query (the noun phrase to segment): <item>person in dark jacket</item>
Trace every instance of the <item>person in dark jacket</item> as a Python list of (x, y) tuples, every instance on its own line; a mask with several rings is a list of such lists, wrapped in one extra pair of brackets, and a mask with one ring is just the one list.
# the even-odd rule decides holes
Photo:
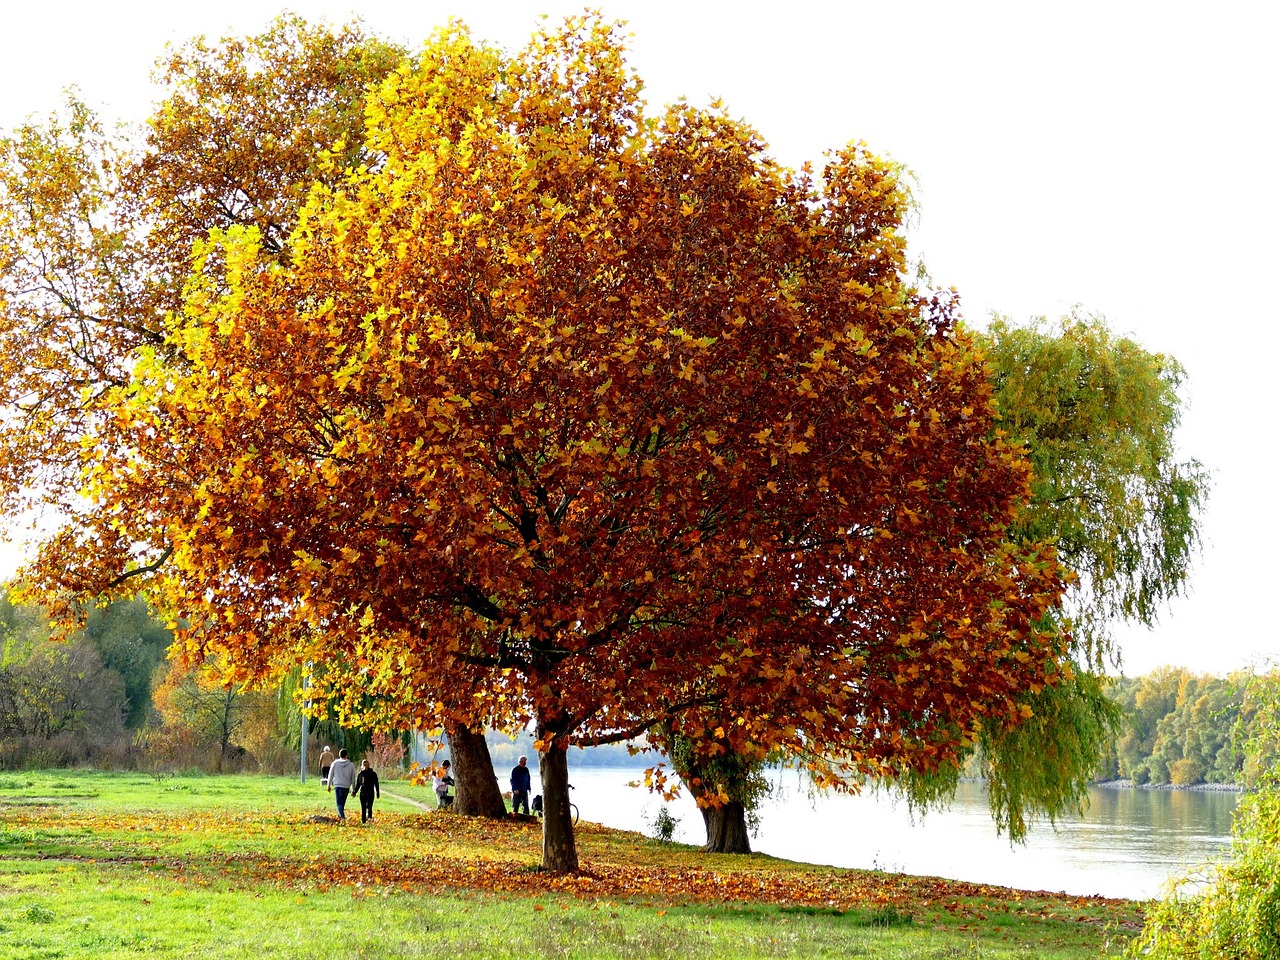
[(512, 769), (510, 781), (512, 792), (512, 814), (520, 814), (522, 806), (524, 815), (529, 815), (529, 798), (531, 787), (531, 776), (527, 764), (527, 757), (521, 755), (517, 765)]
[(380, 798), (380, 788), (378, 776), (371, 767), (369, 759), (364, 759), (361, 765), (361, 769), (356, 779), (353, 791), (358, 795), (361, 809), (361, 823), (367, 823), (373, 819), (373, 808), (375, 797)]

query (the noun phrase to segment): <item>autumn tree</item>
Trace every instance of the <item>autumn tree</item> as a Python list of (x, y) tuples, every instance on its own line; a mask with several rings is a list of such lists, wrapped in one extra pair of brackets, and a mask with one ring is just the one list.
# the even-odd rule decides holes
[[(181, 360), (165, 343), (164, 314), (180, 306), (182, 285), (193, 267), (193, 242), (215, 227), (252, 223), (276, 251), (294, 223), (297, 206), (320, 172), (320, 150), (345, 136), (358, 145), (363, 89), (396, 65), (403, 53), (348, 27), (336, 33), (284, 17), (262, 36), (211, 46), (199, 40), (170, 51), (159, 65), (157, 80), (167, 92), (141, 138), (107, 128), (84, 103), (71, 99), (63, 113), (43, 124), (29, 123), (0, 139), (0, 410), (0, 502), (9, 516), (36, 510), (71, 519), (49, 548), (84, 575), (74, 558), (95, 539), (128, 553), (108, 517), (78, 498), (79, 450), (116, 445), (104, 406), (105, 390), (127, 384), (134, 353), (143, 343), (157, 349), (169, 363)], [(102, 587), (123, 570), (118, 564), (98, 573)]]
[[(1112, 333), (1101, 319), (1073, 314), (1053, 324), (1041, 319), (1021, 328), (1000, 317), (974, 336), (990, 367), (999, 427), (1025, 452), (1033, 468), (1032, 491), (1009, 535), (1021, 543), (1050, 542), (1075, 576), (1070, 592), (1070, 609), (1055, 618), (1056, 628), (1072, 638), (1071, 658), (1058, 683), (1026, 688), (1020, 699), (1031, 715), (1024, 724), (984, 723), (974, 741), (997, 828), (1021, 838), (1032, 816), (1056, 817), (1081, 806), (1102, 759), (1120, 733), (1120, 717), (1105, 692), (1104, 664), (1118, 656), (1108, 630), (1118, 621), (1152, 625), (1166, 602), (1185, 588), (1200, 537), (1200, 511), (1208, 491), (1207, 473), (1197, 461), (1177, 456), (1176, 435), (1182, 409), (1179, 390), (1185, 374), (1177, 361)], [(759, 762), (718, 752), (715, 765), (700, 764), (677, 743), (669, 751), (673, 765), (696, 798), (719, 795), (725, 802), (704, 815), (708, 828), (707, 851), (749, 852), (745, 815), (758, 791)], [(963, 768), (945, 764), (922, 775), (912, 770), (896, 784), (922, 808), (951, 796)], [(1217, 760), (1184, 758), (1180, 746), (1169, 762), (1180, 762), (1182, 777), (1203, 775)], [(1170, 779), (1169, 763), (1148, 748), (1159, 782)], [(1143, 779), (1152, 775), (1145, 764), (1135, 771)], [(1197, 754), (1223, 746), (1199, 746)]]
[(1061, 637), (1038, 626), (1062, 590), (1052, 556), (1007, 536), (1028, 481), (1021, 458), (993, 435), (989, 379), (944, 299), (921, 294), (907, 282), (897, 170), (856, 145), (832, 155), (820, 175), (778, 167), (752, 129), (720, 112), (680, 105), (649, 118), (612, 27), (581, 19), (512, 56), (475, 44), (460, 26), (438, 33), (415, 62), (391, 73), (366, 101), (364, 148), (377, 162), (344, 167), (349, 143), (336, 142), (281, 256), (257, 225), (214, 230), (194, 260), (181, 311), (167, 315), (164, 347), (139, 346), (128, 383), (103, 398), (122, 442), (84, 464), (88, 493), (140, 559), (169, 556), (150, 581), (189, 622), (188, 655), (223, 657), (239, 682), (264, 679), (301, 662), (324, 663), (316, 689), (366, 725), (536, 725), (545, 803), (544, 866), (576, 869), (565, 752), (571, 741), (622, 738), (661, 719), (696, 740), (841, 753), (851, 768), (881, 775), (953, 762), (983, 721), (1014, 725), (1026, 718), (1018, 694), (1059, 679)]
[(195, 747), (206, 751), (211, 758), (208, 765), (217, 770), (236, 766), (244, 750), (243, 735), (257, 716), (275, 716), (275, 701), (271, 692), (249, 690), (227, 679), (220, 664), (214, 660), (194, 666), (173, 662), (164, 663), (156, 671), (153, 696), (155, 707), (165, 728), (171, 731), (182, 731)]
[[(404, 60), (403, 49), (368, 37), (356, 25), (333, 31), (283, 16), (261, 35), (211, 44), (199, 39), (167, 52), (156, 68), (165, 95), (139, 138), (107, 130), (85, 105), (74, 101), (47, 124), (27, 124), (0, 143), (0, 407), (11, 412), (0, 424), (0, 503), (12, 514), (35, 507), (70, 519), (46, 551), (48, 570), (64, 569), (59, 583), (65, 595), (93, 595), (166, 558), (165, 550), (144, 558), (133, 555), (134, 543), (121, 536), (109, 509), (87, 511), (77, 492), (77, 450), (116, 447), (112, 418), (103, 415), (103, 390), (123, 384), (135, 350), (145, 343), (166, 363), (182, 364), (182, 355), (165, 342), (164, 313), (181, 309), (181, 287), (194, 266), (193, 245), (212, 229), (252, 225), (263, 239), (263, 249), (284, 262), (298, 207), (313, 185), (369, 160), (361, 133), (364, 90)], [(500, 794), (488, 773), (466, 792), (484, 812), (503, 808)], [(81, 563), (88, 554), (109, 562)], [(469, 731), (452, 731), (467, 744)], [(333, 147), (345, 143), (336, 162)]]

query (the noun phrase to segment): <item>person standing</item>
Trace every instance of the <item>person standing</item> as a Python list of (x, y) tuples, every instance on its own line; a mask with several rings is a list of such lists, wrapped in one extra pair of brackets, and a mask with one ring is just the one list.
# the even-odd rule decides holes
[(328, 789), (334, 792), (339, 818), (345, 821), (345, 804), (356, 776), (354, 764), (348, 759), (348, 751), (343, 747), (339, 752), (338, 759), (334, 761), (330, 769)]
[(325, 745), (319, 759), (320, 774), (322, 779), (322, 783), (327, 785), (331, 767), (334, 761), (334, 756), (329, 745)]
[(434, 787), (438, 800), (438, 808), (443, 809), (448, 808), (454, 802), (450, 791), (454, 784), (454, 779), (451, 775), (450, 770), (451, 764), (449, 760), (444, 760), (439, 772), (435, 778)]
[(356, 779), (353, 792), (358, 795), (361, 811), (361, 821), (363, 825), (373, 819), (373, 808), (375, 796), (380, 798), (380, 789), (378, 776), (372, 768), (369, 759), (364, 759)]
[(517, 764), (512, 770), (510, 779), (512, 794), (512, 814), (519, 814), (522, 806), (524, 815), (529, 815), (529, 796), (531, 788), (531, 776), (527, 764), (527, 757), (521, 756)]

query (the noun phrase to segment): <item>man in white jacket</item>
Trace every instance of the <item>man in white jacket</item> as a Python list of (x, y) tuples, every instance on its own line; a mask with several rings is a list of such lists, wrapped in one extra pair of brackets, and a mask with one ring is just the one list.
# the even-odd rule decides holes
[(356, 770), (354, 763), (348, 758), (348, 751), (344, 748), (339, 751), (339, 757), (332, 765), (329, 772), (328, 788), (335, 793), (336, 804), (340, 819), (345, 820), (345, 804), (355, 780)]

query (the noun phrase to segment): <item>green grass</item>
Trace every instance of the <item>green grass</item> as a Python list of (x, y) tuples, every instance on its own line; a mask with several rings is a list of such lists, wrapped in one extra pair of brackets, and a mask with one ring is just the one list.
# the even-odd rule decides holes
[[(536, 871), (540, 838), (535, 823), (488, 823), (420, 809), (383, 795), (374, 825), (333, 822), (331, 797), (317, 784), (270, 777), (181, 777), (60, 772), (0, 774), (0, 954), (7, 958), (301, 958), (488, 958), (509, 955), (573, 958), (851, 957), (902, 958), (1091, 958), (1123, 943), (1140, 921), (1138, 905), (1090, 898), (1056, 897), (866, 871), (841, 871), (763, 857), (705, 857), (688, 847), (651, 842), (639, 835), (582, 823), (578, 832), (585, 877), (560, 879)], [(419, 797), (407, 784), (386, 782), (386, 792)]]

